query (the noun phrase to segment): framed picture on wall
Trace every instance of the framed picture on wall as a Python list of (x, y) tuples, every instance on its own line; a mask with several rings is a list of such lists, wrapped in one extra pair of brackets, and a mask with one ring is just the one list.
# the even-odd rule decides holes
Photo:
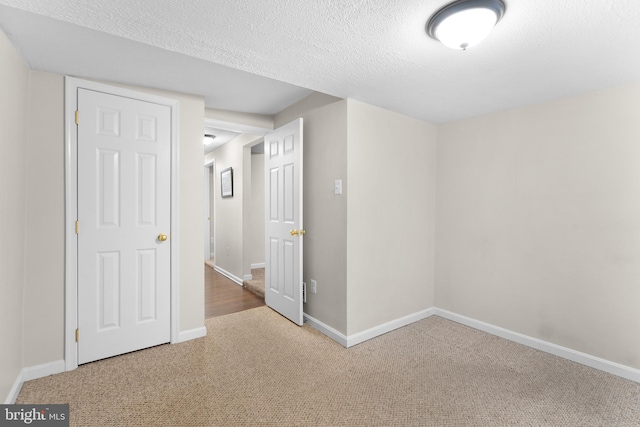
[(223, 198), (233, 197), (233, 170), (231, 166), (221, 172), (221, 194)]

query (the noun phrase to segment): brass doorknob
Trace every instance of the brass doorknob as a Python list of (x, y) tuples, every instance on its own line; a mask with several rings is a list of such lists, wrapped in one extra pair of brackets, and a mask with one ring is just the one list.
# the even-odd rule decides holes
[(296, 229), (292, 229), (291, 231), (290, 229), (290, 235), (293, 236), (297, 236), (299, 233), (300, 232)]
[(162, 242), (166, 241), (168, 237), (167, 236), (167, 235), (162, 233), (158, 235), (157, 239)]

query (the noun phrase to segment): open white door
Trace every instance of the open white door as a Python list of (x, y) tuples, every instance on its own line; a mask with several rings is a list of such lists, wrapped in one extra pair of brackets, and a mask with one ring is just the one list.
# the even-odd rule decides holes
[(265, 232), (266, 236), (265, 259), (265, 301), (267, 305), (298, 325), (303, 325), (302, 279), (303, 275), (302, 261), (303, 257), (303, 175), (302, 171), (303, 161), (303, 120), (300, 118), (266, 135), (264, 140), (265, 150), (265, 213), (266, 221)]
[(171, 334), (170, 323), (170, 251), (171, 110), (168, 106), (91, 90), (79, 88), (77, 93), (78, 125), (78, 241), (78, 364), (84, 363), (168, 342)]

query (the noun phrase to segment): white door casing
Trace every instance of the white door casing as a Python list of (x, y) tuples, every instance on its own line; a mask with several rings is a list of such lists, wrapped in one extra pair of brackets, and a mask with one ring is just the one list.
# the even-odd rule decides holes
[(167, 106), (78, 87), (77, 96), (79, 116), (77, 158), (78, 179), (77, 183), (78, 247), (77, 251), (78, 321), (79, 338), (77, 360), (80, 364), (168, 342), (171, 337), (171, 270), (170, 265), (171, 207), (171, 109)]
[(210, 199), (210, 169), (207, 165), (204, 168), (204, 234), (203, 242), (204, 244), (204, 260), (209, 260), (211, 256), (211, 215), (212, 213), (210, 207), (211, 206)]
[(303, 175), (302, 171), (303, 161), (303, 119), (300, 118), (266, 135), (264, 140), (265, 150), (265, 302), (269, 306), (298, 325), (303, 325), (302, 279), (303, 275), (302, 261), (303, 257)]

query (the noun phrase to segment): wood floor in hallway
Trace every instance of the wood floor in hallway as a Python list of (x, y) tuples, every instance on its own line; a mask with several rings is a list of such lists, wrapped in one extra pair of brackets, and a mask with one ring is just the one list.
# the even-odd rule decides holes
[(205, 265), (205, 318), (210, 318), (224, 315), (249, 309), (265, 305), (264, 300), (216, 271), (212, 267)]

